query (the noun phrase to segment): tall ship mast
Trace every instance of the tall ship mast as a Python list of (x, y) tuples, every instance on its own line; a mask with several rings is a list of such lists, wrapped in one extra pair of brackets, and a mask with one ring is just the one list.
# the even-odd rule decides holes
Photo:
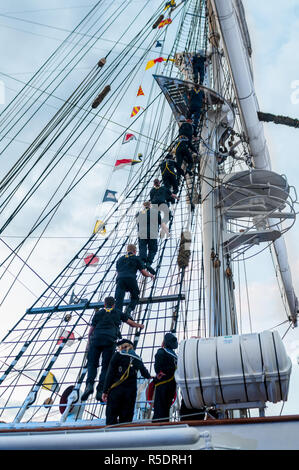
[[(7, 155), (0, 183), (2, 264), (2, 311), (12, 304), (24, 306), (17, 289), (25, 289), (32, 302), (19, 312), (0, 342), (0, 449), (298, 449), (299, 416), (272, 416), (268, 405), (287, 402), (292, 366), (278, 328), (256, 330), (252, 322), (254, 299), (250, 299), (247, 278), (259, 268), (259, 260), (269, 259), (281, 298), (281, 323), (290, 330), (297, 327), (298, 301), (293, 282), (284, 235), (296, 223), (296, 188), (273, 168), (264, 133), (263, 120), (254, 87), (251, 41), (242, 0), (189, 0), (141, 2), (138, 7), (130, 0), (117, 4), (99, 0), (0, 114), (0, 155)], [(175, 379), (177, 387), (168, 422), (153, 422), (154, 403), (149, 381), (139, 376), (133, 422), (105, 427), (106, 405), (93, 395), (82, 401), (88, 370), (88, 334), (96, 311), (104, 307), (104, 299), (115, 294), (118, 259), (125, 254), (128, 244), (138, 245), (137, 215), (149, 198), (155, 180), (164, 177), (160, 166), (168, 154), (177, 159), (182, 125), (193, 122), (191, 164), (183, 160), (175, 198), (162, 210), (167, 229), (159, 235), (157, 252), (152, 265), (154, 279), (138, 275), (140, 295), (132, 317), (143, 329), (124, 324), (121, 329), (121, 337), (129, 339), (151, 375), (155, 376), (154, 360), (167, 332), (176, 336), (179, 344)], [(51, 281), (40, 273), (38, 259), (56, 259), (55, 240), (47, 245), (47, 257), (43, 243), (49, 233), (68, 233), (83, 224), (87, 227), (85, 241), (74, 239), (71, 244), (59, 240), (59, 269), (49, 266)], [(8, 233), (25, 233), (24, 237), (12, 243)], [(64, 227), (65, 214), (72, 214), (73, 227)], [(195, 110), (191, 96), (195, 93), (202, 100)], [(29, 273), (33, 283), (28, 287), (24, 273)], [(88, 61), (88, 73), (77, 66)], [(130, 303), (127, 295), (124, 308)]]

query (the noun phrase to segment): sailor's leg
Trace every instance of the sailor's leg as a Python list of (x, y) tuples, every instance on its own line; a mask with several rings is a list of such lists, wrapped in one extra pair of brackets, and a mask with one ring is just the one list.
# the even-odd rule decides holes
[(171, 190), (172, 185), (171, 184), (171, 178), (168, 176), (172, 176), (167, 172), (163, 175), (162, 179), (163, 185), (167, 188)]
[(97, 344), (96, 342), (91, 340), (88, 351), (87, 362), (88, 360), (87, 371), (88, 369), (86, 383), (88, 383), (93, 384), (95, 380), (96, 375), (99, 364), (99, 360), (102, 352), (102, 347)]
[[(121, 407), (119, 417), (119, 423), (128, 423), (133, 421), (135, 407), (137, 391), (136, 389), (136, 385), (129, 386), (126, 385), (126, 387), (125, 391), (123, 391), (121, 400), (123, 405)], [(123, 384), (122, 389), (124, 389), (125, 385), (126, 384)]]
[(155, 392), (154, 405), (154, 414), (153, 418), (163, 422), (169, 421), (169, 415), (170, 409), (175, 393), (176, 385), (174, 380), (168, 383), (156, 386)]
[(179, 190), (179, 183), (178, 178), (180, 178), (175, 175), (171, 175), (171, 180), (173, 191), (174, 194), (178, 194)]
[(119, 396), (119, 391), (116, 386), (116, 388), (109, 391), (108, 396), (106, 410), (106, 425), (111, 425), (118, 424), (118, 419), (122, 402), (122, 398), (123, 397)]
[(154, 403), (154, 411), (153, 420), (163, 420), (167, 417), (169, 420), (169, 414), (167, 408), (167, 404), (165, 396), (165, 385), (158, 385), (160, 386), (156, 386), (155, 390)]
[(183, 153), (184, 155), (182, 144), (180, 144), (176, 151), (176, 159), (177, 163), (180, 168), (182, 167), (183, 159)]
[(200, 109), (197, 108), (192, 111), (193, 121), (194, 132), (194, 136), (197, 136), (198, 124), (199, 124), (200, 114)]
[(203, 84), (205, 76), (205, 64), (204, 60), (202, 61), (201, 61), (193, 67), (194, 81), (195, 83), (199, 83), (201, 85)]
[(189, 150), (187, 149), (186, 148), (185, 157), (186, 158), (184, 158), (187, 164), (187, 168), (186, 170), (189, 175), (192, 171), (193, 165), (193, 161), (192, 156)]
[(92, 396), (94, 386), (94, 382), (96, 377), (97, 371), (99, 365), (99, 361), (102, 349), (96, 342), (91, 340), (88, 351), (87, 360), (87, 374), (86, 387), (84, 392), (81, 398), (82, 401), (86, 401), (91, 394)]
[(138, 240), (139, 246), (139, 255), (143, 262), (146, 263), (147, 261), (147, 241), (148, 240), (139, 238)]
[(97, 399), (101, 401), (101, 397), (103, 390), (104, 384), (107, 371), (111, 358), (115, 351), (115, 347), (114, 342), (112, 345), (106, 346), (103, 348), (102, 357), (102, 362), (101, 371), (97, 388)]
[(148, 264), (151, 265), (152, 265), (153, 262), (157, 252), (158, 248), (158, 244), (157, 239), (151, 239), (149, 240), (148, 241), (148, 245), (149, 249), (148, 256)]
[(200, 78), (200, 84), (202, 85), (204, 81), (205, 77), (205, 60), (207, 60), (203, 57), (202, 57), (199, 64), (198, 70)]
[(134, 310), (138, 303), (139, 299), (140, 291), (137, 282), (137, 280), (133, 278), (127, 278), (126, 281), (127, 289), (130, 293), (131, 297), (130, 302), (125, 312), (130, 314), (133, 310)]
[(116, 286), (115, 297), (115, 308), (118, 310), (122, 311), (123, 307), (123, 303), (126, 291), (125, 284), (123, 279), (119, 279), (117, 282)]
[(198, 83), (199, 73), (199, 69), (197, 65), (197, 63), (194, 67), (193, 65), (193, 77), (194, 83)]

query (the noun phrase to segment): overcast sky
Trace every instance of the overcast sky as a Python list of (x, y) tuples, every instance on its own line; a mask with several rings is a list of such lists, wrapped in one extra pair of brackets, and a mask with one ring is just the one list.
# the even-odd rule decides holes
[[(298, 36), (299, 16), (299, 6), (297, 0), (244, 0), (253, 48), (253, 61), (256, 90), (260, 105), (262, 111), (299, 118), (299, 103), (294, 100), (294, 86), (299, 87), (299, 72), (298, 68), (299, 40)], [(0, 0), (0, 49), (2, 58), (0, 71), (10, 76), (0, 76), (5, 88), (7, 103), (22, 86), (22, 82), (27, 82), (33, 74), (66, 36), (66, 32), (10, 18), (6, 15), (16, 16), (21, 19), (71, 30), (96, 2), (85, 0), (14, 0), (10, 2)], [(298, 142), (299, 130), (266, 123), (265, 131), (273, 165), (273, 170), (286, 175), (290, 185), (294, 185), (299, 190)], [(266, 329), (286, 319), (284, 313), (280, 312), (281, 304), (272, 300), (279, 297), (275, 277), (267, 279), (262, 273), (265, 268), (263, 257), (254, 259), (251, 269), (257, 270), (257, 280), (249, 286), (258, 306), (253, 315), (255, 329), (261, 323)], [(44, 245), (41, 264), (32, 260), (32, 266), (50, 282), (57, 270), (51, 267), (51, 260), (57, 260), (55, 267), (64, 265), (67, 260), (62, 255), (68, 241), (60, 241), (56, 250), (52, 251), (50, 260), (46, 258)], [(295, 290), (299, 296), (299, 228), (298, 223), (286, 236)], [(29, 306), (35, 298), (26, 289), (22, 289), (22, 299), (13, 298), (0, 309), (1, 318), (11, 316), (14, 320), (9, 321), (10, 327), (14, 322), (19, 308), (24, 312), (24, 305)], [(294, 364), (290, 399), (283, 410), (285, 414), (295, 413), (298, 408), (295, 397), (299, 384), (297, 366)], [(299, 347), (299, 330), (287, 332), (286, 341), (288, 351), (295, 363)], [(87, 183), (91, 193), (84, 195), (84, 204), (92, 206), (94, 202), (92, 196), (96, 190), (95, 182), (90, 178)], [(86, 236), (90, 228), (79, 226), (79, 221), (75, 218), (72, 222), (77, 227), (76, 234)], [(110, 44), (102, 42), (96, 54), (104, 55)], [(1, 320), (0, 333), (1, 338), (7, 327), (7, 323)], [(82, 240), (72, 241), (74, 253), (81, 245)], [(31, 286), (29, 274), (22, 279), (26, 284)], [(82, 69), (90, 67), (89, 59), (81, 65)], [(287, 330), (288, 324), (278, 331), (282, 334)], [(37, 292), (43, 287), (37, 283), (34, 286)], [(143, 0), (134, 0), (138, 6), (142, 4)], [(103, 168), (105, 175), (109, 176), (109, 169)], [(152, 0), (152, 4), (158, 5), (160, 1)], [(78, 195), (77, 200), (78, 204), (83, 203)], [(5, 106), (0, 103), (0, 111)]]

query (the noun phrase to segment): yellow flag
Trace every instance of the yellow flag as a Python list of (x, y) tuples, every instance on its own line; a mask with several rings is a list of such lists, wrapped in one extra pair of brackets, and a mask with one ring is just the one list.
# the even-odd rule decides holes
[(50, 372), (48, 372), (48, 373), (44, 380), (42, 384), (42, 388), (53, 392), (58, 391), (59, 387), (58, 383), (54, 375)]
[(99, 220), (98, 219), (94, 227), (93, 234), (99, 233), (98, 232), (102, 235), (105, 235), (106, 233), (106, 229), (103, 221)]

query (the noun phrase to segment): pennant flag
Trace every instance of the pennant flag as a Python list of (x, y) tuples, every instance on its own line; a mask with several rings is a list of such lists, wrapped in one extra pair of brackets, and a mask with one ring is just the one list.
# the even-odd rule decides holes
[(158, 26), (158, 29), (160, 29), (167, 25), (172, 23), (172, 20), (169, 18), (166, 19), (162, 21), (161, 22)]
[[(74, 292), (74, 289), (73, 291), (70, 298), (69, 304), (80, 303), (84, 303), (88, 302), (89, 299), (82, 298), (77, 296)], [(71, 317), (70, 313), (65, 316), (65, 321), (70, 321)], [(85, 292), (84, 290), (83, 295)]]
[(59, 390), (59, 386), (57, 381), (54, 375), (50, 372), (48, 372), (48, 373), (44, 380), (42, 384), (42, 388), (49, 391), (56, 392)]
[(146, 66), (145, 70), (147, 70), (153, 67), (156, 63), (160, 63), (164, 61), (166, 61), (166, 59), (165, 59), (161, 57), (153, 60), (148, 61), (147, 65)]
[(137, 115), (141, 109), (141, 108), (140, 106), (136, 106), (135, 108), (134, 106), (131, 116), (131, 118)]
[(145, 96), (145, 95), (141, 86), (140, 85), (137, 93), (137, 96)]
[(168, 1), (165, 5), (164, 11), (165, 11), (169, 8), (174, 8), (176, 7), (176, 3), (175, 0), (172, 0)]
[(103, 200), (103, 202), (118, 202), (117, 198), (116, 197), (117, 192), (116, 191), (106, 190)]
[(57, 342), (57, 345), (60, 345), (63, 341), (64, 339), (68, 338), (65, 344), (67, 346), (72, 346), (75, 340), (75, 336), (73, 332), (70, 332), (66, 330), (62, 329), (61, 333), (60, 334), (59, 338)]
[(132, 140), (137, 140), (134, 134), (128, 133), (124, 135), (124, 138), (122, 144), (124, 144), (130, 142)]
[(124, 159), (118, 160), (116, 161), (114, 169), (117, 170), (122, 168), (128, 165), (132, 166), (133, 165), (140, 163), (141, 163), (142, 159), (142, 155), (140, 153), (138, 156), (139, 160), (129, 159)]
[(93, 233), (94, 234), (98, 233), (98, 231), (101, 235), (105, 235), (106, 233), (106, 228), (104, 222), (100, 220), (97, 220), (97, 221), (94, 228)]
[(165, 61), (173, 61), (174, 63), (175, 59), (167, 59), (160, 57), (159, 58), (152, 60), (151, 60), (147, 63), (145, 71), (146, 70), (147, 70), (153, 67), (155, 64), (164, 62)]
[(87, 255), (84, 259), (84, 265), (88, 266), (92, 266), (93, 267), (97, 266), (99, 262), (99, 258), (93, 254), (91, 253), (92, 254), (87, 254)]

